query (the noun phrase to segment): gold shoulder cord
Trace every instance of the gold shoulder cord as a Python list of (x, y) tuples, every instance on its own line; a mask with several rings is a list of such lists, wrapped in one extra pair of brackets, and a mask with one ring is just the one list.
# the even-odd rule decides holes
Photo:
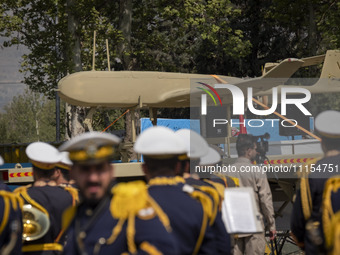
[(332, 249), (334, 245), (337, 245), (338, 241), (334, 242), (334, 237), (340, 235), (340, 212), (334, 213), (332, 205), (331, 197), (332, 193), (339, 192), (340, 186), (340, 175), (329, 178), (326, 182), (323, 195), (322, 213), (323, 229), (325, 238), (325, 242), (327, 249)]
[[(127, 243), (129, 252), (133, 254), (137, 252), (137, 248), (134, 239), (136, 231), (135, 226), (135, 219), (138, 214), (141, 210), (146, 209), (151, 207), (169, 232), (170, 230), (171, 232), (170, 221), (168, 217), (154, 200), (150, 197), (148, 193), (146, 184), (142, 181), (135, 181), (127, 183), (121, 183), (112, 188), (113, 197), (110, 204), (110, 211), (113, 218), (118, 219), (118, 224), (113, 228), (111, 236), (106, 240), (106, 244), (112, 244), (116, 239), (121, 232), (123, 227), (124, 223), (127, 222), (126, 234), (127, 238)], [(141, 249), (148, 250), (153, 250), (157, 254), (156, 250), (152, 248), (151, 243), (149, 246), (146, 242)]]
[(14, 210), (21, 209), (23, 206), (23, 200), (16, 194), (6, 191), (0, 191), (0, 195), (3, 199), (4, 200), (3, 217), (1, 220), (0, 229), (0, 233), (1, 235), (3, 231), (8, 222), (8, 221), (11, 208), (12, 206)]
[(309, 174), (311, 164), (315, 164), (316, 162), (320, 160), (320, 158), (316, 158), (307, 162), (302, 168), (305, 171), (301, 173), (300, 186), (301, 203), (304, 216), (305, 220), (307, 220), (311, 217), (312, 205), (312, 200), (308, 176)]
[(203, 192), (206, 193), (211, 196), (213, 200), (212, 207), (212, 212), (209, 223), (210, 226), (214, 223), (218, 210), (220, 207), (221, 202), (220, 197), (217, 191), (217, 190), (212, 187), (204, 186), (194, 186), (199, 189)]

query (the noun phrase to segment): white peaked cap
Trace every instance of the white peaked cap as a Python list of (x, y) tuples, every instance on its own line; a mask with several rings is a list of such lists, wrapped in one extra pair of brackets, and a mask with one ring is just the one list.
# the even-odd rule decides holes
[(208, 153), (202, 157), (200, 158), (200, 162), (199, 164), (203, 166), (206, 165), (210, 165), (218, 163), (221, 159), (221, 156), (217, 150), (211, 147), (208, 148)]
[(26, 154), (30, 160), (42, 163), (50, 164), (54, 164), (59, 162), (61, 160), (61, 156), (59, 152), (56, 148), (49, 144), (42, 142), (32, 142), (26, 149)]
[(196, 132), (189, 129), (181, 129), (175, 132), (175, 134), (179, 137), (181, 138), (185, 145), (188, 152), (187, 155), (190, 158), (199, 158), (207, 154), (208, 152), (209, 146), (207, 142), (201, 135)]
[(56, 148), (49, 144), (42, 142), (34, 142), (29, 145), (26, 149), (26, 154), (30, 160), (31, 160), (33, 165), (41, 169), (45, 170), (49, 170), (54, 169), (57, 163), (61, 160), (61, 156), (59, 152)]
[(173, 155), (186, 154), (187, 150), (185, 145), (181, 139), (175, 134), (175, 132), (168, 128), (161, 126), (155, 126), (147, 129), (139, 135), (135, 143), (134, 148), (135, 152), (145, 155)]
[(107, 145), (116, 145), (120, 143), (121, 139), (113, 134), (96, 132), (97, 131), (91, 131), (93, 132), (89, 132), (83, 133), (75, 137), (61, 145), (59, 148), (60, 151), (67, 151), (82, 150), (86, 148), (89, 144), (94, 145), (97, 147), (99, 147)]
[(336, 139), (340, 138), (340, 112), (338, 111), (332, 110), (328, 110), (323, 112), (322, 112), (316, 117), (315, 122), (315, 129), (323, 136), (329, 138), (334, 138)]
[(68, 152), (62, 151), (64, 152), (60, 152), (60, 153), (62, 157), (60, 162), (63, 164), (71, 166), (73, 165), (73, 163), (69, 158), (69, 152)]
[(108, 160), (114, 156), (114, 145), (117, 145), (122, 140), (113, 134), (96, 132), (95, 130), (91, 132), (83, 133), (62, 144), (59, 148), (60, 151), (69, 151), (69, 159), (74, 162), (92, 163), (96, 161)]

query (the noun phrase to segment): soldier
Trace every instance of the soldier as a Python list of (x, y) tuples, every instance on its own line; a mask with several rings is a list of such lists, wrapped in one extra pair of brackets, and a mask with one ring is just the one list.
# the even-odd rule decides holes
[[(257, 170), (251, 172), (243, 173), (240, 171), (241, 167), (249, 166), (253, 166), (252, 161), (254, 161), (257, 153), (256, 149), (257, 147), (256, 142), (252, 135), (240, 134), (237, 139), (236, 146), (238, 158), (233, 166), (237, 169), (236, 174), (240, 182), (240, 186), (249, 187), (253, 188), (258, 209), (261, 214), (262, 218), (265, 218), (270, 235), (270, 239), (273, 240), (276, 236), (276, 231), (272, 198), (270, 187), (267, 179), (266, 174), (261, 173), (260, 168), (251, 168)], [(264, 254), (266, 244), (264, 232), (263, 233), (248, 235), (247, 234), (235, 236), (234, 255), (243, 254)]]
[[(1, 189), (0, 192), (0, 246), (0, 254), (4, 255), (11, 254), (16, 255), (21, 254), (22, 240), (22, 217), (21, 210), (23, 203), (19, 196), (5, 190)], [(0, 155), (0, 165), (4, 164), (3, 163), (3, 159)]]
[(63, 247), (63, 239), (61, 239), (62, 213), (65, 209), (75, 203), (74, 198), (70, 192), (66, 191), (63, 187), (57, 186), (55, 182), (50, 180), (53, 174), (55, 165), (61, 160), (59, 151), (48, 143), (36, 142), (29, 145), (26, 149), (26, 153), (32, 164), (34, 180), (34, 184), (17, 188), (14, 192), (21, 195), (25, 203), (24, 207), (23, 218), (24, 223), (23, 232), (23, 237), (24, 241), (22, 250), (24, 254), (61, 254)]
[(295, 201), (293, 207), (291, 222), (292, 235), (299, 247), (305, 250), (306, 254), (319, 254), (323, 246), (323, 240), (322, 235), (319, 230), (319, 226), (321, 221), (321, 209), (322, 199), (325, 183), (331, 176), (339, 174), (340, 162), (340, 112), (331, 110), (320, 113), (315, 120), (315, 129), (322, 136), (321, 144), (324, 154), (324, 158), (310, 162), (302, 168), (306, 171), (300, 180), (300, 188), (297, 192)]
[(78, 136), (63, 144), (59, 150), (71, 152), (69, 156), (73, 163), (71, 174), (80, 192), (80, 204), (76, 207), (72, 207), (64, 212), (64, 230), (67, 234), (67, 242), (64, 249), (64, 255), (118, 254), (177, 254), (176, 242), (167, 230), (167, 228), (170, 232), (169, 219), (149, 197), (145, 183), (141, 181), (127, 183), (115, 184), (113, 180), (114, 176), (114, 168), (110, 161), (114, 155), (114, 148), (121, 140), (117, 137), (108, 133), (90, 132)]
[(168, 216), (173, 233), (179, 245), (180, 255), (193, 254), (217, 254), (214, 236), (209, 224), (213, 217), (213, 203), (209, 196), (203, 192), (195, 189), (191, 186), (185, 183), (184, 177), (176, 176), (181, 170), (181, 166), (179, 161), (179, 157), (185, 157), (187, 152), (185, 145), (179, 137), (170, 129), (163, 127), (151, 127), (145, 131), (138, 137), (134, 147), (135, 152), (143, 154), (144, 162), (142, 167), (149, 185), (149, 192), (153, 199), (158, 203)]
[(61, 161), (57, 163), (53, 174), (51, 178), (53, 180), (57, 183), (57, 185), (63, 184), (64, 185), (68, 185), (70, 181), (70, 172), (72, 164), (72, 163), (69, 158), (69, 153), (67, 152), (61, 152)]
[[(220, 187), (215, 187), (214, 185), (218, 186), (219, 184), (209, 180), (208, 178), (203, 180), (192, 178), (189, 171), (190, 165), (194, 168), (200, 165), (200, 158), (209, 155), (210, 148), (204, 138), (197, 133), (191, 130), (187, 129), (180, 129), (174, 133), (184, 142), (187, 151), (186, 157), (181, 157), (182, 168), (182, 172), (186, 175), (185, 179), (186, 183), (204, 192), (209, 195), (212, 200), (214, 204), (214, 210), (213, 219), (209, 221), (212, 230), (215, 236), (214, 240), (215, 240), (217, 249), (216, 254), (230, 254), (231, 252), (230, 237), (226, 230), (226, 229), (222, 220), (221, 208), (221, 204), (223, 200), (224, 190), (224, 185), (220, 190)], [(219, 159), (217, 162), (220, 161), (220, 156)]]
[(325, 242), (324, 246), (327, 254), (340, 254), (340, 244), (339, 242), (340, 234), (340, 176), (335, 176), (328, 179), (325, 185), (323, 194), (322, 209), (322, 233), (324, 237)]

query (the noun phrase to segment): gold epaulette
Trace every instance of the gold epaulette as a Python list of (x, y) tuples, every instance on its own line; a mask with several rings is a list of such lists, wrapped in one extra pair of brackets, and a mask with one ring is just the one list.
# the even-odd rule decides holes
[(190, 196), (197, 200), (201, 203), (203, 210), (203, 215), (200, 233), (198, 239), (197, 239), (193, 254), (197, 254), (202, 243), (208, 223), (208, 221), (212, 218), (213, 212), (213, 203), (210, 197), (202, 191), (194, 189), (195, 188), (187, 184), (186, 183), (183, 187), (183, 191), (184, 191), (190, 194)]
[(113, 197), (110, 204), (110, 210), (112, 217), (118, 219), (117, 225), (113, 228), (111, 236), (106, 241), (107, 244), (112, 244), (116, 239), (122, 230), (123, 224), (127, 221), (126, 233), (128, 249), (130, 253), (136, 253), (137, 249), (134, 241), (135, 231), (135, 218), (138, 217), (141, 219), (149, 219), (154, 217), (157, 215), (168, 231), (171, 231), (170, 222), (168, 217), (156, 202), (149, 196), (146, 184), (142, 181), (134, 181), (132, 182), (116, 184), (112, 189)]
[[(331, 250), (333, 249), (335, 244), (334, 239), (335, 236), (339, 236), (340, 232), (340, 212), (334, 212), (332, 205), (332, 193), (340, 192), (340, 175), (334, 176), (328, 179), (325, 185), (323, 194), (322, 213), (323, 228), (325, 239), (325, 243), (327, 248)], [(340, 239), (335, 239), (338, 240)]]
[(214, 223), (216, 216), (221, 204), (221, 202), (219, 194), (215, 188), (207, 186), (197, 186), (198, 189), (210, 195), (213, 200), (212, 211), (211, 217), (209, 219), (209, 224), (211, 225)]
[(211, 180), (205, 179), (204, 181), (208, 183), (214, 187), (218, 193), (220, 197), (221, 201), (223, 201), (224, 197), (225, 186), (223, 184), (216, 182), (215, 182)]
[(22, 209), (24, 203), (23, 201), (18, 194), (7, 191), (1, 190), (0, 192), (0, 196), (4, 199), (3, 218), (1, 219), (0, 230), (0, 234), (2, 233), (6, 225), (7, 225), (11, 209), (12, 208), (15, 210)]
[(322, 157), (317, 157), (319, 158), (314, 158), (306, 161), (306, 163), (304, 163), (300, 169), (302, 170), (297, 172), (298, 176), (298, 177), (302, 178), (305, 177), (309, 177), (307, 176), (311, 173), (310, 172), (311, 167), (309, 167), (313, 164), (316, 164), (318, 161), (322, 159)]
[(78, 189), (75, 188), (69, 185), (59, 185), (62, 187), (67, 191), (69, 192), (72, 197), (72, 206), (74, 206), (79, 202), (79, 198)]
[(236, 187), (240, 187), (240, 183), (239, 178), (235, 177), (231, 177), (229, 175), (228, 178), (229, 178), (234, 182), (235, 186)]
[(63, 235), (70, 225), (74, 218), (77, 210), (75, 206), (70, 206), (63, 212), (62, 217), (62, 223), (61, 230), (56, 239), (55, 242), (58, 243)]
[(311, 164), (313, 164), (318, 163), (316, 162), (320, 160), (320, 158), (316, 158), (306, 162), (306, 164), (302, 166), (303, 172), (300, 173), (300, 185), (301, 205), (305, 220), (307, 220), (310, 218), (312, 210), (312, 200), (308, 176), (310, 172), (310, 168)]
[(20, 187), (14, 190), (14, 193), (19, 194), (26, 202), (30, 204), (34, 207), (41, 211), (49, 217), (49, 212), (41, 205), (32, 198), (31, 198), (27, 192), (27, 189), (33, 185), (28, 185), (26, 186)]
[(27, 189), (33, 186), (30, 184), (28, 185), (19, 187), (14, 190), (13, 193), (20, 193), (24, 190), (28, 190)]
[[(213, 175), (223, 180), (225, 184), (225, 188), (232, 187), (238, 187), (240, 186), (239, 181), (240, 180), (236, 177), (233, 177), (221, 174), (222, 173), (216, 173)], [(229, 183), (232, 182), (232, 184)]]

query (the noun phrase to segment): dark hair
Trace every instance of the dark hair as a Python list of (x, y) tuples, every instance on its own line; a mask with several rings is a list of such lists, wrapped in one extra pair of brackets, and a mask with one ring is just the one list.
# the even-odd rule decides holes
[(70, 170), (65, 169), (61, 168), (56, 168), (60, 170), (62, 175), (65, 180), (70, 181)]
[(146, 165), (148, 169), (150, 174), (154, 177), (164, 175), (172, 175), (175, 173), (175, 169), (176, 165), (179, 161), (179, 160), (177, 156), (166, 159), (160, 159), (152, 158), (145, 156), (144, 157), (144, 162)]
[(41, 178), (51, 179), (52, 175), (53, 175), (55, 170), (53, 169), (47, 170), (39, 168), (33, 165), (33, 168), (34, 174), (38, 179)]
[(322, 138), (322, 142), (324, 146), (327, 151), (333, 150), (337, 150), (340, 151), (340, 138), (328, 138), (323, 136)]
[(243, 134), (239, 134), (237, 140), (236, 144), (236, 148), (239, 158), (240, 156), (244, 156), (246, 155), (246, 151), (250, 148), (254, 148), (256, 142), (254, 137), (253, 135)]

